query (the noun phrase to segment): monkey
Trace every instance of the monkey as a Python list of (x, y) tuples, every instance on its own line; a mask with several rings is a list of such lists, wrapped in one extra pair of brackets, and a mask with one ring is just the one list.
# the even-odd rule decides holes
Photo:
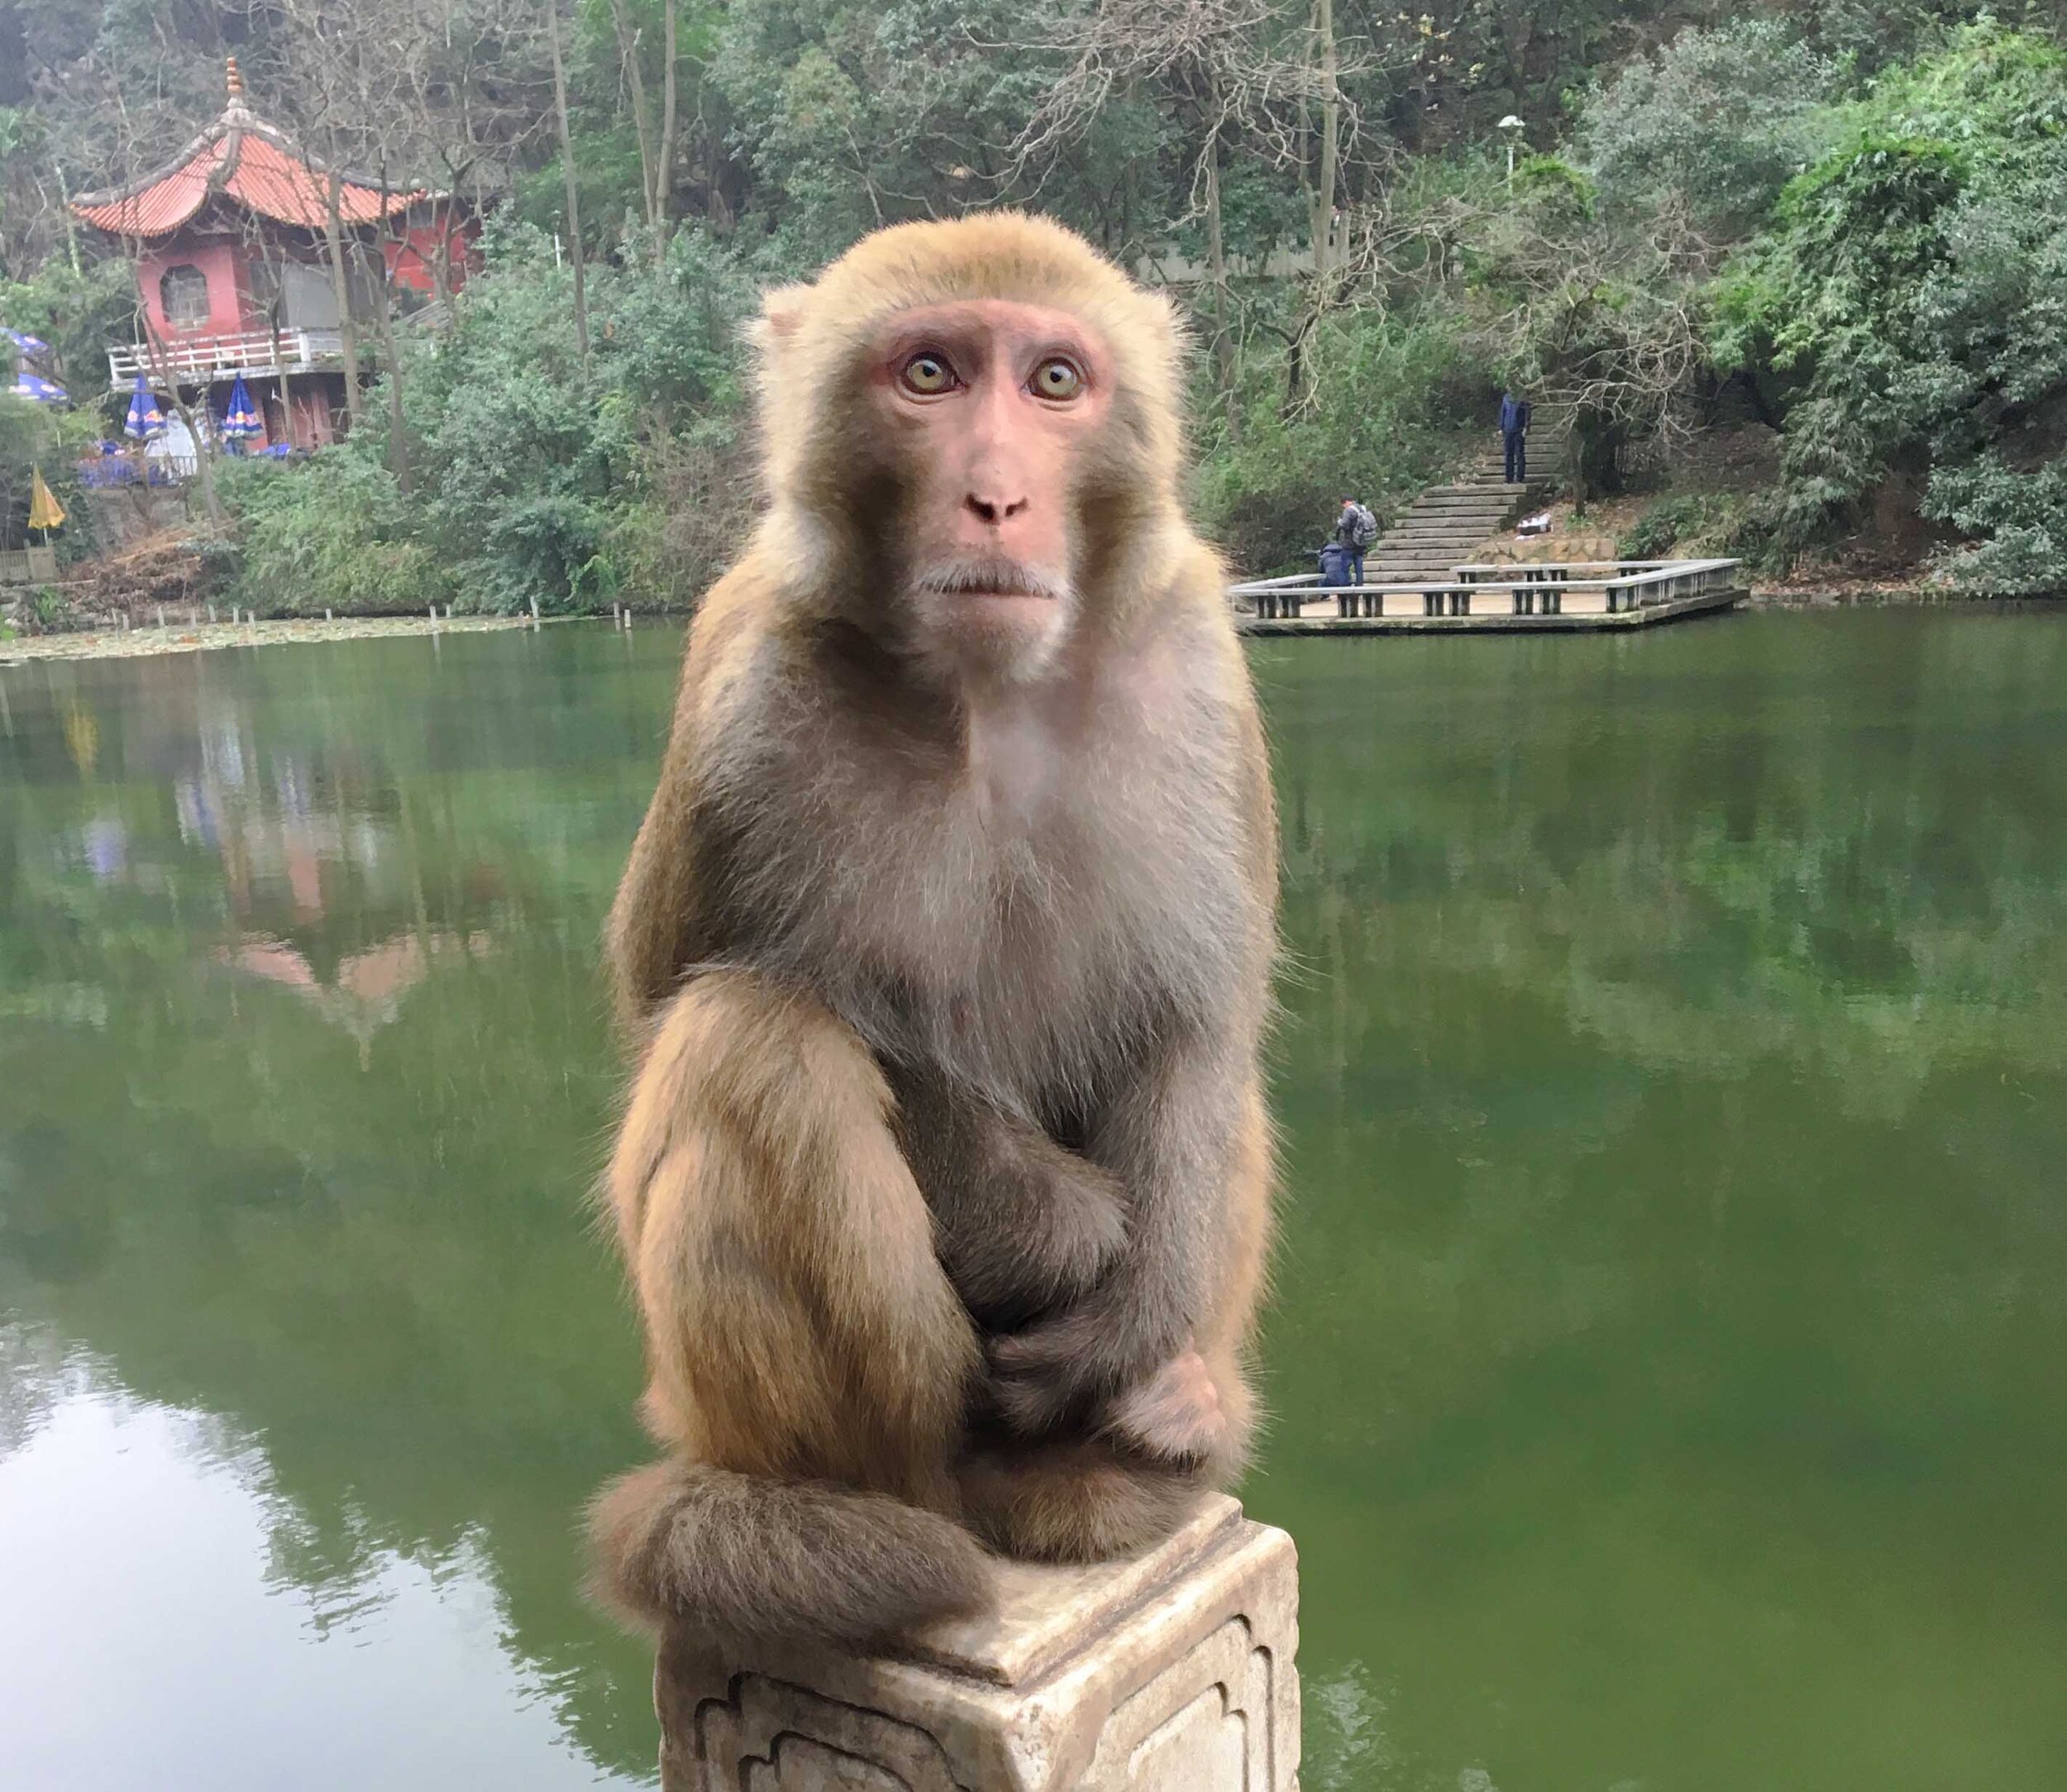
[(748, 543), (693, 615), (662, 767), (606, 925), (606, 958), (634, 1065), (604, 1187), (647, 1340), (646, 1420), (666, 1455), (604, 1489), (590, 1511), (599, 1589), (633, 1622), (689, 1622), (714, 1637), (863, 1648), (990, 1604), (989, 1551), (1036, 1560), (1091, 1561), (1148, 1547), (1240, 1467), (1255, 1420), (1244, 1356), (1267, 1252), (1273, 1161), (1260, 1072), (1275, 941), (1277, 828), (1263, 731), (1216, 556), (1188, 527), (1181, 499), (1182, 336), (1173, 311), (1057, 222), (1005, 212), (891, 227), (863, 240), (808, 284), (770, 291), (749, 332), (757, 374), (764, 508)]

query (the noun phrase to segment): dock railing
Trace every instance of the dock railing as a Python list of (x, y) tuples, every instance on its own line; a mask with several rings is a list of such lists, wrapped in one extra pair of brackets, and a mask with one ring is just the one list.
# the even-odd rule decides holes
[(1566, 614), (1568, 599), (1579, 599), (1571, 612), (1615, 614), (1727, 590), (1736, 586), (1741, 562), (1733, 558), (1709, 560), (1583, 561), (1460, 566), (1452, 569), (1451, 580), (1337, 586), (1322, 586), (1318, 573), (1242, 582), (1229, 588), (1229, 600), (1259, 618), (1302, 619), (1305, 603), (1315, 598), (1335, 600), (1338, 618), (1395, 616), (1454, 617), (1505, 614), (1518, 616)]

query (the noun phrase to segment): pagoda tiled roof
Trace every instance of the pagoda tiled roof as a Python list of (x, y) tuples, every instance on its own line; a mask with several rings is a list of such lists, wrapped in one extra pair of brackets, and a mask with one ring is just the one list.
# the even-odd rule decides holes
[[(174, 232), (195, 215), (212, 196), (221, 194), (268, 220), (317, 231), (327, 227), (332, 171), (279, 129), (247, 110), (233, 69), (230, 103), (222, 115), (162, 169), (118, 188), (79, 195), (71, 203), (75, 215), (104, 231), (127, 236), (158, 237)], [(422, 189), (403, 191), (338, 170), (340, 220), (347, 227), (364, 226), (399, 213), (432, 195)]]

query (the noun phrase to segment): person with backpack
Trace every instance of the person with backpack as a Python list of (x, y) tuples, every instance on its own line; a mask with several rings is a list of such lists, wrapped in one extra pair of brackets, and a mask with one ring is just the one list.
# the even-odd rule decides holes
[(1531, 418), (1531, 408), (1528, 401), (1510, 389), (1504, 392), (1500, 408), (1500, 425), (1505, 451), (1505, 477), (1507, 483), (1526, 483), (1525, 459), (1525, 441)]
[(1348, 588), (1353, 584), (1350, 551), (1339, 540), (1330, 539), (1317, 552), (1321, 587), (1335, 591), (1338, 617), (1346, 617), (1353, 614), (1354, 599), (1349, 595)]
[(1351, 585), (1360, 585), (1364, 582), (1364, 562), (1367, 551), (1377, 539), (1379, 530), (1373, 514), (1353, 497), (1344, 496), (1332, 538), (1349, 552)]

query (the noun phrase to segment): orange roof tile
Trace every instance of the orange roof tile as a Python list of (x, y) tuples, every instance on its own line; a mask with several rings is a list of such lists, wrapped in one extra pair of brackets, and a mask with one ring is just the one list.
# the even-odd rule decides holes
[[(327, 227), (332, 171), (274, 127), (251, 113), (235, 94), (222, 117), (163, 169), (118, 189), (80, 195), (72, 203), (75, 215), (101, 229), (123, 235), (147, 237), (169, 234), (193, 217), (212, 194), (221, 194), (255, 213), (282, 223), (318, 231)], [(431, 195), (419, 189), (405, 192), (340, 173), (339, 210), (344, 224), (360, 227), (399, 213)]]

